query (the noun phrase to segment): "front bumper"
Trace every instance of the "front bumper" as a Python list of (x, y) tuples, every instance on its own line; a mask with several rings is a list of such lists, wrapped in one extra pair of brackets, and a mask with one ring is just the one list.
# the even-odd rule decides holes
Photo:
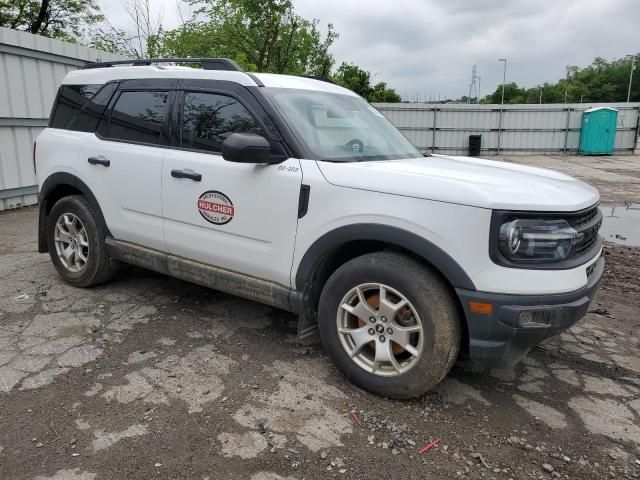
[[(533, 347), (543, 341), (569, 328), (585, 316), (597, 293), (604, 270), (604, 258), (600, 257), (589, 269), (587, 285), (579, 290), (570, 293), (547, 295), (507, 295), (456, 289), (467, 320), (469, 339), (469, 356), (472, 361), (485, 367), (508, 366), (514, 365)], [(478, 313), (471, 311), (470, 302), (479, 302), (493, 305), (493, 311), (489, 313)]]

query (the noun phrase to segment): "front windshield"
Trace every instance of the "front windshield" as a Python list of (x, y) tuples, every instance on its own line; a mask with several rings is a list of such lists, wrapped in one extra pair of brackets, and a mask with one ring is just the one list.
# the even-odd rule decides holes
[(319, 91), (277, 88), (264, 89), (297, 137), (315, 160), (338, 161), (361, 161), (397, 159), (422, 157), (421, 153), (379, 112), (360, 97)]

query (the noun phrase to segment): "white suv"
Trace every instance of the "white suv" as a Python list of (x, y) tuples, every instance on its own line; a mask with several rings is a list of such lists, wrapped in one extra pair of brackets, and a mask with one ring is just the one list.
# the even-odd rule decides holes
[[(48, 252), (60, 276), (74, 286), (87, 287), (107, 281), (122, 261), (297, 313), (301, 338), (318, 330), (326, 350), (346, 376), (360, 386), (388, 397), (405, 398), (422, 394), (442, 380), (461, 353), (484, 366), (515, 364), (532, 346), (566, 329), (585, 315), (596, 293), (605, 264), (601, 254), (599, 195), (595, 188), (561, 173), (512, 164), (469, 158), (422, 155), (388, 120), (355, 93), (326, 81), (282, 75), (246, 73), (227, 59), (162, 59), (98, 64), (67, 74), (59, 91), (48, 126), (38, 137), (35, 154), (40, 193), (39, 251)], [(202, 69), (166, 64), (200, 62)]]

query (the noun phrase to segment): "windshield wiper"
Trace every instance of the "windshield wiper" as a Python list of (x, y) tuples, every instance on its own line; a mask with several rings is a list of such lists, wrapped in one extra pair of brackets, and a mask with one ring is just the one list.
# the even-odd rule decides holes
[(359, 162), (363, 160), (361, 160), (350, 157), (345, 157), (341, 158), (323, 158), (319, 160), (321, 161), (325, 161), (335, 163), (346, 163)]

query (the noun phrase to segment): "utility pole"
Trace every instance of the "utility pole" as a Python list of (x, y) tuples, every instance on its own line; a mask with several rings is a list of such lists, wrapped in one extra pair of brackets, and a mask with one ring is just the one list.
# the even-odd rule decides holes
[(636, 60), (635, 56), (632, 56), (631, 61), (631, 66), (630, 73), (628, 90), (627, 99), (627, 103), (631, 102), (630, 101), (631, 89), (633, 77), (633, 73), (636, 67)]
[(539, 86), (539, 104), (542, 104), (542, 86)]
[(478, 91), (477, 102), (475, 103), (479, 104), (480, 103), (481, 95), (481, 78), (482, 77), (478, 76)]
[(499, 58), (498, 61), (504, 62), (503, 76), (502, 91), (501, 105), (504, 105), (505, 85), (506, 81), (506, 75), (507, 59), (505, 58)]

